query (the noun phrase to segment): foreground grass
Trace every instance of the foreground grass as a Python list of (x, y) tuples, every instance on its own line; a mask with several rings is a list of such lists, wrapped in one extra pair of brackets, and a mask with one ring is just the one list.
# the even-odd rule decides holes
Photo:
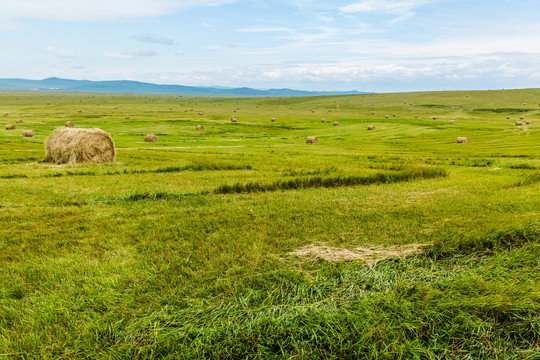
[[(540, 182), (540, 137), (536, 125), (540, 110), (532, 106), (540, 94), (539, 90), (498, 92), (452, 92), (305, 98), (200, 98), (169, 96), (139, 96), (3, 93), (0, 100), (5, 123), (19, 117), (37, 136), (28, 140), (13, 132), (2, 130), (0, 148), (0, 266), (0, 358), (222, 358), (529, 359), (539, 358), (540, 266)], [(117, 163), (57, 166), (40, 163), (45, 136), (69, 119), (82, 127), (101, 127), (112, 134), (118, 149)], [(360, 261), (334, 263), (314, 258), (297, 258), (289, 253), (312, 243), (343, 249), (416, 243), (429, 244), (423, 253), (383, 260), (371, 267)], [(532, 126), (519, 128), (505, 118), (523, 115), (534, 120)], [(152, 131), (160, 142), (146, 145), (141, 138)], [(307, 135), (317, 135), (319, 144), (305, 145)], [(468, 136), (468, 145), (454, 144), (456, 136)], [(194, 130), (199, 122), (206, 127), (204, 132)], [(238, 116), (238, 123), (230, 123), (231, 114)], [(376, 131), (365, 129), (374, 122)]]

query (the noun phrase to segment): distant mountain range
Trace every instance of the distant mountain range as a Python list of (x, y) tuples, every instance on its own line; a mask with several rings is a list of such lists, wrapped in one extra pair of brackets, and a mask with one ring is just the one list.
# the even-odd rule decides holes
[(288, 89), (271, 89), (263, 90), (244, 87), (238, 88), (206, 87), (197, 87), (177, 85), (163, 85), (133, 81), (124, 80), (114, 81), (97, 81), (64, 79), (53, 77), (41, 80), (32, 80), (12, 78), (10, 79), (0, 79), (0, 90), (9, 91), (43, 91), (50, 92), (113, 93), (152, 94), (220, 95), (249, 96), (309, 96), (332, 95), (359, 94), (367, 94), (370, 92), (346, 91), (307, 91)]

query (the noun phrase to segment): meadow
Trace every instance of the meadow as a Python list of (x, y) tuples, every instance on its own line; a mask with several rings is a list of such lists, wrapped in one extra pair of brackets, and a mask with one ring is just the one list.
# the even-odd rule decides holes
[[(0, 358), (29, 359), (191, 359), (196, 358), (223, 359), (540, 359), (540, 89), (403, 93), (310, 97), (218, 97), (0, 92), (0, 222)], [(43, 163), (45, 138), (69, 120), (77, 127), (105, 129), (114, 139), (117, 154), (115, 163), (62, 165)], [(158, 143), (144, 143), (145, 134), (156, 134)], [(35, 137), (22, 138), (22, 129), (33, 129)], [(318, 144), (306, 144), (307, 136), (317, 136)], [(455, 144), (460, 136), (467, 137), (467, 144)], [(3, 130), (6, 124), (16, 124), (16, 130)], [(523, 115), (523, 126), (514, 124)]]

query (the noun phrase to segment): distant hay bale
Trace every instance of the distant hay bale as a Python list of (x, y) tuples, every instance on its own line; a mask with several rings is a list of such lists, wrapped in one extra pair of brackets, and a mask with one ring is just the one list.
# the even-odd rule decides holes
[(33, 137), (34, 135), (33, 130), (22, 130), (22, 136), (25, 137)]
[(415, 115), (415, 118), (419, 118), (419, 115)]
[(523, 103), (523, 106), (526, 106), (527, 104), (528, 103)]
[(205, 129), (203, 125), (197, 125), (196, 128), (196, 130), (204, 130)]
[(16, 128), (16, 126), (12, 124), (9, 124), (5, 126), (5, 129), (8, 130), (15, 130)]
[(433, 116), (432, 119), (435, 120), (437, 119), (437, 116)]
[(520, 116), (520, 120), (524, 120), (524, 116)]
[(449, 120), (449, 124), (455, 124), (455, 120)]
[(340, 105), (336, 105), (336, 108), (339, 109), (340, 107)]
[(81, 113), (82, 113), (82, 110), (79, 110), (76, 112)]
[(367, 130), (375, 130), (375, 126), (373, 125), (368, 125)]
[(237, 118), (234, 116), (231, 117), (231, 122), (237, 122)]
[(527, 125), (531, 125), (532, 123), (532, 121), (526, 121), (525, 124)]
[(385, 115), (385, 118), (389, 118), (389, 115)]
[(132, 118), (130, 116), (126, 116), (125, 119), (128, 120)]
[(341, 124), (339, 122), (335, 122), (334, 121), (333, 126), (338, 126)]
[(202, 112), (197, 113), (202, 116), (203, 115), (205, 114)]
[(327, 119), (326, 118), (322, 118), (321, 121), (321, 122), (326, 123), (327, 121)]
[(461, 144), (467, 144), (467, 137), (458, 137), (456, 141), (456, 143)]
[(313, 136), (310, 136), (306, 138), (306, 143), (309, 144), (314, 144), (318, 143), (318, 141), (317, 137)]
[(398, 116), (396, 114), (392, 114), (393, 118), (394, 117)]
[(522, 126), (523, 124), (523, 122), (521, 121), (516, 121), (515, 124), (515, 126)]
[(371, 112), (371, 115), (375, 115), (375, 112)]
[(19, 124), (23, 123), (23, 120), (19, 119), (15, 121), (17, 122), (15, 123)]
[(332, 109), (328, 109), (328, 112), (332, 112)]
[(87, 129), (62, 127), (57, 129), (45, 140), (45, 148), (46, 154), (43, 161), (58, 164), (90, 162), (91, 163), (96, 163), (113, 162), (115, 157), (115, 146), (113, 140), (109, 134), (102, 130), (97, 128)]
[(271, 122), (275, 122), (276, 120), (276, 118), (271, 118)]
[(72, 121), (68, 121), (65, 123), (65, 127), (74, 127), (74, 123)]
[(508, 120), (512, 118), (509, 116), (507, 116), (506, 119), (508, 119)]
[(153, 143), (158, 141), (158, 139), (156, 135), (152, 134), (147, 134), (144, 139), (144, 142), (151, 142)]
[(9, 116), (9, 113), (4, 113), (3, 116)]
[(411, 108), (409, 108), (409, 112), (412, 112), (414, 110)]

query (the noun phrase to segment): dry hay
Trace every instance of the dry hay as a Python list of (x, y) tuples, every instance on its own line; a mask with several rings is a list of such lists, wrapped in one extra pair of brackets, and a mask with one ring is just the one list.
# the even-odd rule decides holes
[(129, 116), (126, 116), (125, 119), (128, 120), (132, 117)]
[(368, 125), (367, 130), (375, 130), (375, 126), (373, 125)]
[(396, 114), (392, 114), (393, 118), (394, 117), (398, 116)]
[(415, 118), (419, 118), (419, 115), (415, 115)]
[(196, 130), (204, 130), (205, 129), (203, 125), (197, 125), (196, 128)]
[(25, 137), (33, 137), (34, 135), (33, 130), (22, 130), (22, 136)]
[(521, 121), (516, 121), (515, 124), (515, 126), (522, 126), (523, 124), (523, 122)]
[(15, 130), (16, 128), (16, 126), (12, 124), (9, 124), (5, 126), (5, 129), (8, 130)]
[(412, 112), (414, 110), (411, 108), (409, 108), (409, 112)]
[(385, 118), (389, 118), (389, 115), (385, 115)]
[(96, 163), (113, 162), (115, 157), (115, 146), (113, 140), (109, 134), (102, 130), (97, 128), (87, 129), (62, 127), (57, 129), (45, 140), (45, 148), (46, 154), (43, 161), (58, 164), (90, 162), (91, 163)]
[(81, 113), (82, 113), (82, 110), (79, 110), (76, 112)]
[(381, 246), (363, 247), (358, 247), (353, 249), (337, 248), (333, 248), (325, 245), (315, 244), (311, 244), (288, 253), (289, 255), (314, 259), (322, 259), (333, 262), (352, 261), (363, 261), (366, 265), (371, 266), (379, 261), (393, 257), (401, 257), (416, 253), (420, 253), (427, 244), (420, 244), (398, 245), (386, 247)]
[(234, 116), (231, 117), (231, 122), (237, 122), (237, 118)]
[(151, 142), (153, 143), (158, 141), (158, 139), (156, 135), (152, 134), (147, 134), (144, 139), (144, 142)]
[(74, 127), (74, 123), (72, 121), (68, 121), (65, 123), (65, 127)]
[(527, 125), (531, 125), (532, 123), (532, 121), (526, 121), (525, 124)]
[(327, 119), (326, 118), (322, 118), (321, 121), (321, 122), (326, 123), (327, 121)]
[(524, 120), (524, 116), (520, 116), (519, 118), (520, 120)]
[(508, 116), (505, 118), (509, 120), (509, 119), (512, 117)]
[(437, 119), (437, 116), (433, 116), (432, 119), (435, 120)]
[(371, 112), (371, 115), (375, 115), (375, 112)]
[(9, 113), (4, 113), (3, 116), (9, 116)]
[(276, 118), (271, 118), (271, 122), (275, 122), (276, 120)]
[(203, 115), (205, 114), (202, 112), (197, 113), (202, 116)]
[(523, 106), (526, 106), (527, 104), (528, 103), (523, 103)]
[(15, 123), (19, 124), (23, 123), (23, 120), (19, 119), (15, 121), (17, 122)]
[(455, 124), (455, 121), (453, 120), (449, 120), (449, 124)]
[(461, 144), (467, 144), (467, 137), (458, 137), (456, 141), (456, 143)]
[(314, 144), (318, 143), (318, 141), (317, 137), (313, 136), (310, 136), (306, 138), (306, 143), (309, 144)]
[(335, 122), (334, 121), (333, 126), (338, 126), (341, 124), (339, 122)]

